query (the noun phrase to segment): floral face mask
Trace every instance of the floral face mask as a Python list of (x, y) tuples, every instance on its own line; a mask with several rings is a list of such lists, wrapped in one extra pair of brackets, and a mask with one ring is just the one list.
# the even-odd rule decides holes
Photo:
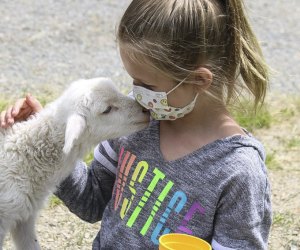
[(180, 108), (173, 107), (168, 105), (167, 96), (169, 94), (173, 91), (183, 83), (182, 81), (172, 89), (168, 92), (156, 92), (145, 88), (140, 86), (133, 86), (133, 95), (138, 103), (145, 108), (149, 110), (151, 115), (153, 119), (158, 120), (175, 120), (184, 116), (192, 111), (195, 105), (198, 96), (198, 92), (193, 101), (184, 107)]

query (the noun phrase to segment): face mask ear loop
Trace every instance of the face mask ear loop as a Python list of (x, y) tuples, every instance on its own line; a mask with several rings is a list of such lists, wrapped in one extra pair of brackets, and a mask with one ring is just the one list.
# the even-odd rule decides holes
[(173, 91), (177, 88), (185, 81), (187, 77), (185, 78), (178, 84), (176, 86), (166, 93), (166, 95), (167, 95)]

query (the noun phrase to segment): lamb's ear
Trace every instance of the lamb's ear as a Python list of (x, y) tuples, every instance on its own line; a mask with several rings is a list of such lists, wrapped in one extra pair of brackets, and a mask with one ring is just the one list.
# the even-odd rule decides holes
[(63, 151), (65, 154), (69, 154), (74, 145), (75, 141), (77, 140), (84, 130), (86, 126), (86, 122), (84, 118), (80, 115), (76, 114), (72, 114), (67, 120), (65, 135), (65, 142), (64, 146)]

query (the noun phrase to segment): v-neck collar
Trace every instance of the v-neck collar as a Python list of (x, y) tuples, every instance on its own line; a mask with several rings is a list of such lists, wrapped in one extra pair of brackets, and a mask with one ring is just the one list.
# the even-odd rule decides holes
[(192, 157), (197, 156), (198, 157), (202, 155), (204, 158), (208, 152), (211, 156), (212, 151), (220, 145), (227, 146), (225, 145), (229, 142), (236, 141), (240, 140), (244, 138), (246, 139), (253, 136), (247, 130), (243, 129), (246, 134), (246, 135), (237, 134), (218, 139), (198, 148), (191, 152), (176, 159), (172, 160), (166, 160), (161, 150), (160, 143), (160, 122), (158, 121), (151, 121), (153, 122), (152, 126), (154, 127), (153, 131), (155, 134), (155, 144), (154, 148), (159, 159), (166, 164), (175, 164), (178, 162), (183, 162)]

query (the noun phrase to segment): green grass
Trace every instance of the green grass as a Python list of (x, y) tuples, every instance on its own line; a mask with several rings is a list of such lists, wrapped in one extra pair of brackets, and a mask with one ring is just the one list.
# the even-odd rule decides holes
[(283, 108), (285, 109), (281, 109), (279, 112), (280, 117), (284, 119), (288, 119), (292, 118), (295, 114), (295, 110), (291, 108)]
[(294, 100), (295, 106), (297, 111), (300, 112), (300, 98), (295, 98), (295, 102)]
[(46, 97), (48, 96), (41, 96), (37, 97), (37, 98), (42, 105), (43, 106), (44, 106), (48, 103), (52, 101), (54, 98), (50, 96)]
[(278, 152), (274, 151), (270, 152), (271, 151), (267, 150), (265, 163), (268, 169), (273, 170), (280, 170), (282, 169), (279, 164), (276, 158), (276, 153)]
[(76, 238), (77, 238), (77, 242), (75, 243), (79, 246), (82, 246), (83, 244), (84, 237), (86, 230), (86, 224), (84, 224), (82, 229), (79, 234)]
[(300, 138), (295, 137), (287, 141), (286, 145), (288, 149), (291, 149), (300, 147)]
[(288, 212), (283, 212), (285, 213), (279, 212), (274, 212), (273, 217), (273, 223), (272, 221), (273, 226), (280, 226), (278, 227), (289, 226), (293, 221), (293, 214), (292, 214)]
[(0, 96), (0, 112), (7, 108), (9, 104), (9, 101), (2, 96)]
[(94, 159), (94, 154), (92, 150), (91, 152), (86, 155), (84, 159), (84, 160), (88, 166), (89, 166), (93, 159)]
[(300, 100), (299, 96), (288, 96), (278, 101), (280, 106), (281, 107), (277, 107), (277, 111), (276, 109), (274, 113), (273, 111), (274, 120), (274, 123), (279, 124), (288, 120), (292, 120), (295, 116), (299, 116), (300, 108)]
[(49, 202), (48, 206), (51, 208), (53, 208), (59, 205), (63, 204), (63, 203), (57, 196), (53, 195), (52, 195), (49, 200)]
[(243, 102), (242, 103), (242, 108), (238, 109), (234, 109), (230, 112), (234, 115), (233, 116), (240, 126), (246, 129), (251, 132), (252, 132), (256, 129), (265, 128), (270, 128), (272, 120), (272, 117), (270, 112), (265, 105), (260, 108), (259, 108), (257, 112), (252, 111), (252, 104), (248, 103), (245, 101)]

